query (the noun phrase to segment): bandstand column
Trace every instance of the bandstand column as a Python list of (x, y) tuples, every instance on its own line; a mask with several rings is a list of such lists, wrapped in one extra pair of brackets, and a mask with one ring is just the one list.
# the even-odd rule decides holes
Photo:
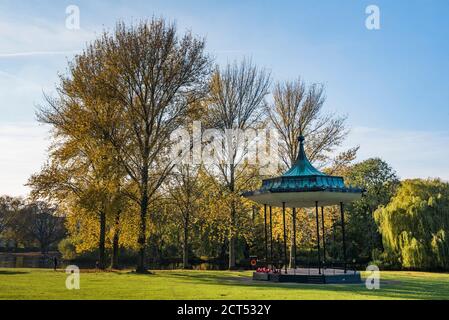
[(344, 206), (343, 202), (340, 202), (341, 219), (342, 229), (342, 242), (343, 254), (344, 272), (345, 274), (347, 271), (347, 266), (346, 259), (347, 261), (346, 252), (346, 248), (345, 229), (344, 208)]
[(267, 265), (268, 257), (268, 247), (267, 230), (267, 206), (268, 205), (264, 204), (264, 233), (265, 239), (264, 237), (265, 243), (265, 262)]
[(318, 201), (316, 201), (316, 223), (317, 241), (318, 259), (318, 269), (320, 275), (321, 273), (321, 260), (320, 249), (320, 245), (319, 224), (319, 216)]
[(284, 246), (284, 264), (285, 272), (287, 275), (287, 245), (286, 240), (287, 242), (286, 227), (286, 223), (285, 206), (285, 202), (282, 203), (283, 217), (283, 228)]
[(293, 268), (296, 269), (296, 260), (297, 254), (296, 249), (296, 208), (293, 208), (292, 210), (293, 228)]
[(324, 212), (324, 208), (322, 205), (321, 210), (322, 233), (323, 251), (323, 257), (324, 265), (326, 265), (326, 242), (325, 229)]
[(270, 263), (273, 264), (273, 236), (272, 219), (272, 206), (270, 206), (269, 209), (270, 228)]

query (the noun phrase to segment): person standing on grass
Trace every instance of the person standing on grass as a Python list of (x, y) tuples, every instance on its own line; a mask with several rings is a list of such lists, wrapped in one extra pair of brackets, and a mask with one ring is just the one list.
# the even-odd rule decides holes
[(57, 270), (58, 262), (56, 255), (53, 259), (54, 269), (55, 272)]

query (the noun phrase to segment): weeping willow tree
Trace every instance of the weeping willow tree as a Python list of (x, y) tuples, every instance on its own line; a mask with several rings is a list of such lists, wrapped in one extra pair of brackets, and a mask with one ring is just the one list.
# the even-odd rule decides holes
[(398, 263), (404, 268), (425, 269), (449, 269), (449, 184), (438, 180), (425, 180), (416, 179), (403, 181), (397, 192), (388, 205), (380, 207), (375, 213), (375, 219), (382, 235), (385, 254), (388, 260)]

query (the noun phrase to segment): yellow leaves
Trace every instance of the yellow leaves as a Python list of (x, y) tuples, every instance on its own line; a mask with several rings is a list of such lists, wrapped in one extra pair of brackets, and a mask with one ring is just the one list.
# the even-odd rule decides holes
[[(134, 249), (138, 249), (138, 244), (137, 242), (138, 238), (137, 225), (138, 227), (139, 218), (136, 212), (138, 212), (136, 205), (131, 205), (128, 209), (121, 212), (120, 223), (120, 234), (119, 243), (121, 247), (125, 248)], [(110, 236), (112, 239), (112, 232), (110, 232)]]
[[(77, 253), (89, 252), (98, 248), (98, 243), (100, 228), (98, 216), (98, 212), (86, 209), (77, 202), (77, 198), (71, 203), (65, 203), (64, 209), (66, 213), (66, 225), (72, 242), (75, 246)], [(127, 208), (120, 212), (120, 235), (119, 242), (122, 247), (128, 248), (137, 249), (137, 236), (136, 227), (138, 224), (137, 208), (132, 204), (128, 204)], [(116, 210), (122, 207), (111, 207), (113, 211), (107, 212), (106, 248), (111, 248), (114, 233)]]

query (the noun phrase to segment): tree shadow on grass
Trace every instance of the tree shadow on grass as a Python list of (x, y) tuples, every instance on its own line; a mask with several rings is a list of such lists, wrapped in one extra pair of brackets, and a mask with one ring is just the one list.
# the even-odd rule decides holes
[(359, 284), (310, 284), (282, 283), (259, 281), (252, 280), (251, 275), (245, 274), (237, 275), (233, 274), (225, 275), (210, 274), (204, 273), (186, 273), (174, 272), (169, 275), (170, 277), (181, 278), (185, 281), (213, 285), (221, 285), (247, 287), (251, 287), (263, 290), (276, 289), (309, 291), (310, 290), (323, 290), (323, 299), (326, 299), (326, 292), (336, 292), (352, 294), (354, 299), (364, 299), (368, 298), (379, 299), (385, 298), (400, 299), (449, 299), (449, 281), (445, 280), (441, 281), (433, 280), (420, 279), (398, 278), (399, 281), (381, 281), (381, 285), (379, 290), (368, 290), (365, 286), (364, 281)]
[(0, 275), (14, 275), (25, 274), (29, 274), (29, 272), (23, 271), (14, 271), (4, 270), (0, 270)]

